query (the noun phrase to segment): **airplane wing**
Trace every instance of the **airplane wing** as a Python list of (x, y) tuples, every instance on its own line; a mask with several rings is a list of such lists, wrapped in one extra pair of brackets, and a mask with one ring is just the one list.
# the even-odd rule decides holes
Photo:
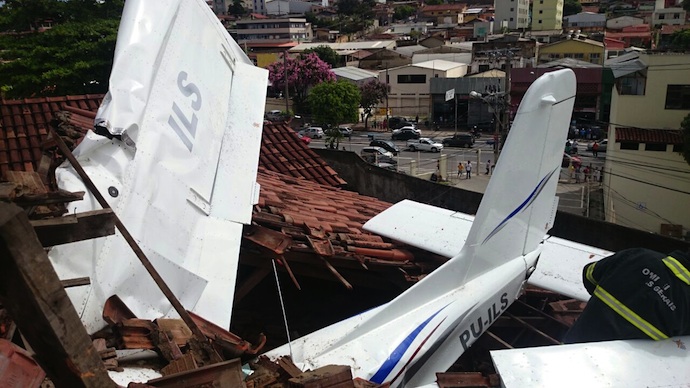
[[(92, 180), (184, 306), (222, 327), (229, 327), (233, 300), (242, 226), (251, 220), (252, 206), (258, 199), (257, 171), (267, 79), (267, 70), (255, 67), (229, 35), (205, 2), (200, 0), (127, 0), (119, 29), (109, 90), (97, 115), (98, 134), (89, 132), (74, 153)], [(59, 276), (89, 276), (91, 286), (71, 288), (68, 292), (88, 331), (93, 332), (103, 327), (102, 310), (105, 299), (116, 293), (139, 318), (155, 318), (175, 312), (118, 232), (113, 236), (55, 247), (49, 254)], [(69, 212), (81, 212), (100, 208), (71, 167), (65, 164), (55, 172), (61, 189), (87, 192), (84, 201), (70, 204)]]
[(502, 387), (510, 388), (523, 387), (558, 387), (562, 386), (585, 387), (687, 387), (690, 380), (690, 370), (687, 366), (690, 362), (690, 336), (681, 336), (658, 341), (648, 340), (622, 340), (516, 349), (490, 351), (497, 372), (501, 375)]
[[(465, 243), (475, 216), (415, 202), (410, 200), (404, 200), (392, 206), (367, 223), (368, 230), (381, 235), (449, 258), (454, 257), (459, 253)], [(548, 235), (535, 271), (528, 280), (530, 284), (586, 302), (590, 297), (582, 282), (582, 268), (589, 263), (611, 255), (612, 252)]]

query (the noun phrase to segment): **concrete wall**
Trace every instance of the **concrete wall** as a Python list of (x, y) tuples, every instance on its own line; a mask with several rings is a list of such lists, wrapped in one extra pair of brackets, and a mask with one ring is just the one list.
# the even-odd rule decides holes
[[(394, 203), (407, 199), (469, 214), (475, 214), (481, 200), (482, 194), (436, 183), (376, 167), (365, 162), (353, 152), (323, 149), (313, 149), (349, 183), (347, 189), (388, 202)], [(613, 251), (634, 247), (644, 247), (664, 252), (669, 252), (676, 249), (690, 249), (690, 242), (674, 239), (572, 214), (558, 211), (553, 229), (549, 233), (554, 236)]]

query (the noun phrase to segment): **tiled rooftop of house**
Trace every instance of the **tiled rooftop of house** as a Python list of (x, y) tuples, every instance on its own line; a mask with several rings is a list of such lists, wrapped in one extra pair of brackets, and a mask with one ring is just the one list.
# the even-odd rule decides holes
[(305, 178), (321, 184), (332, 186), (342, 186), (347, 183), (312, 150), (305, 144), (298, 140), (296, 132), (284, 124), (268, 124), (264, 126), (259, 165), (271, 171), (279, 172), (288, 176)]
[(680, 130), (650, 129), (624, 127), (616, 129), (616, 142), (629, 142), (652, 143), (674, 144), (675, 145), (683, 143), (682, 134)]
[(36, 98), (17, 100), (0, 100), (0, 129), (2, 133), (0, 137), (0, 180), (5, 180), (7, 171), (37, 171), (42, 152), (41, 145), (48, 133), (48, 129), (55, 112), (66, 110), (81, 111), (80, 117), (84, 112), (95, 112), (98, 108), (103, 97), (102, 95), (82, 95), (78, 96)]

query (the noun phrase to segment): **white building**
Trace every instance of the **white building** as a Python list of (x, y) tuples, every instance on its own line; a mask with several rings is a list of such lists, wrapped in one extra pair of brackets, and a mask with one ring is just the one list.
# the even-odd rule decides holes
[(601, 13), (585, 12), (580, 12), (580, 13), (572, 15), (567, 16), (563, 18), (565, 28), (570, 28), (574, 30), (581, 29), (586, 29), (601, 28), (603, 29), (606, 25), (606, 14)]
[(302, 41), (311, 39), (312, 35), (311, 26), (304, 18), (269, 18), (265, 19), (247, 19), (236, 21), (237, 39), (238, 43), (265, 41), (269, 40), (274, 42), (279, 41)]
[(494, 29), (499, 30), (505, 27), (511, 30), (523, 29), (529, 27), (529, 0), (495, 0), (495, 8)]
[(435, 78), (454, 78), (463, 77), (467, 72), (467, 65), (443, 60), (432, 60), (424, 62), (393, 68), (379, 72), (379, 81), (389, 84), (388, 106), (393, 116), (417, 116), (424, 117), (430, 114), (430, 79)]
[(690, 167), (679, 152), (683, 146), (680, 124), (690, 111), (690, 55), (665, 53), (639, 53), (633, 52), (608, 63), (616, 80), (612, 95), (603, 188), (605, 204), (606, 221), (655, 233), (664, 233), (670, 230), (678, 237), (690, 237), (690, 177)]
[(298, 1), (275, 0), (271, 1), (267, 1), (265, 4), (266, 10), (266, 14), (271, 16), (286, 15), (302, 15), (306, 13), (311, 11), (314, 4), (309, 2), (303, 1)]

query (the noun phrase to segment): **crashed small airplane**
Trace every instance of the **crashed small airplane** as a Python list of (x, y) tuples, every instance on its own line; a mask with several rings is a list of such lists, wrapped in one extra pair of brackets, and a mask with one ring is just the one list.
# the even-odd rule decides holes
[[(435, 383), (437, 372), (446, 371), (453, 363), (520, 295), (542, 252), (546, 234), (553, 224), (557, 207), (556, 192), (564, 143), (574, 103), (576, 83), (574, 73), (566, 69), (545, 74), (534, 82), (527, 91), (518, 110), (501, 155), (461, 250), (455, 253), (449, 261), (389, 303), (291, 342), (293, 361), (305, 368), (314, 368), (329, 364), (351, 365), (353, 374), (376, 383), (389, 383), (394, 387), (417, 387)], [(463, 230), (454, 228), (454, 217), (467, 220), (468, 216), (405, 200), (391, 207), (365, 224), (367, 230), (435, 252), (456, 248), (463, 235)], [(268, 357), (284, 356), (291, 350), (284, 346), (269, 352)]]
[[(253, 65), (202, 0), (127, 0), (122, 18), (108, 93), (97, 116), (97, 133), (90, 132), (74, 153), (99, 190), (109, 195), (109, 203), (184, 306), (222, 327), (229, 327), (242, 226), (251, 221), (251, 208), (259, 196), (256, 176), (268, 72)], [(270, 358), (291, 354), (295, 362), (304, 369), (333, 364), (351, 365), (354, 376), (396, 387), (435, 386), (436, 372), (444, 372), (519, 296), (526, 282), (586, 301), (589, 297), (579, 279), (583, 264), (607, 256), (609, 252), (547, 236), (557, 211), (556, 187), (565, 139), (575, 97), (575, 76), (571, 70), (558, 70), (538, 78), (525, 95), (476, 217), (409, 201), (400, 202), (366, 223), (368, 230), (450, 258), (448, 262), (389, 303), (313, 333), (267, 353)], [(120, 235), (55, 247), (49, 255), (60, 278), (90, 277), (92, 285), (67, 290), (89, 333), (104, 327), (101, 308), (108, 297), (116, 294), (140, 317), (174, 316), (174, 312)], [(684, 351), (685, 347), (669, 341), (614, 341), (617, 345), (597, 344), (603, 355), (610, 349), (632, 349), (643, 354), (672, 355), (677, 362), (687, 362), (687, 351), (680, 355), (668, 349), (669, 344)], [(74, 170), (65, 164), (56, 173), (62, 189), (88, 192)], [(87, 194), (85, 200), (69, 209), (72, 213), (100, 208), (96, 200)], [(543, 360), (522, 369), (526, 379), (514, 378), (515, 386), (540, 385), (527, 383)], [(495, 360), (501, 374), (511, 368), (499, 366), (513, 361), (497, 352)], [(585, 344), (544, 348), (561, 349), (581, 353)]]

